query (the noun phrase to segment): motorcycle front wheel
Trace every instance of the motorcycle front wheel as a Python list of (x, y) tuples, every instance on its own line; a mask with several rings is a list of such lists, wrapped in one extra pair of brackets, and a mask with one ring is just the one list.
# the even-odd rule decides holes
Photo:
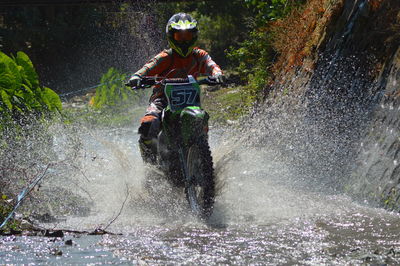
[(198, 217), (202, 219), (206, 219), (211, 215), (213, 207), (215, 195), (215, 187), (212, 158), (207, 139), (203, 138), (188, 149), (186, 162), (187, 166), (186, 189), (185, 190), (187, 199), (193, 213)]

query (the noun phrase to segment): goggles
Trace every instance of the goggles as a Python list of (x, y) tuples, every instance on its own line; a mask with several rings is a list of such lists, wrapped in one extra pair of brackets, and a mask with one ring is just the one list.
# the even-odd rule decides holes
[(188, 31), (187, 30), (183, 31), (178, 31), (173, 33), (173, 36), (174, 40), (179, 42), (184, 41), (191, 41), (194, 37), (194, 35), (192, 31)]

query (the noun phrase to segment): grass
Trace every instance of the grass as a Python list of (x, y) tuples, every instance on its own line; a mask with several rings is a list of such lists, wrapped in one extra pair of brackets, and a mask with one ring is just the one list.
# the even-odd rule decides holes
[[(235, 85), (224, 87), (202, 87), (203, 93), (202, 104), (202, 108), (206, 110), (210, 116), (210, 125), (216, 125), (220, 124), (225, 125), (235, 123), (238, 119), (247, 114), (252, 106), (255, 99), (254, 93), (247, 86), (241, 86)], [(139, 123), (139, 119), (144, 115), (147, 104), (131, 106), (126, 106), (115, 108), (103, 108), (97, 109), (90, 106), (89, 103), (90, 97), (84, 96), (78, 96), (70, 102), (64, 104), (63, 109), (63, 113), (66, 123), (81, 122), (89, 126), (106, 127), (123, 127)]]
[(203, 108), (209, 113), (210, 117), (210, 124), (213, 125), (219, 124), (224, 125), (233, 123), (243, 116), (247, 114), (252, 105), (253, 99), (247, 92), (246, 94), (246, 88), (241, 86), (237, 86), (233, 87), (226, 87), (215, 90), (214, 89), (206, 88), (203, 94)]
[[(247, 89), (244, 87), (230, 87), (214, 89), (216, 88), (207, 87), (209, 88), (203, 88), (203, 97), (202, 108), (208, 112), (210, 116), (210, 124), (214, 125), (219, 124), (225, 125), (234, 122), (247, 113), (252, 105), (252, 99), (248, 94), (243, 92)], [(144, 106), (96, 110), (88, 106), (82, 106), (81, 108), (69, 107), (64, 108), (64, 115), (66, 123), (82, 122), (90, 126), (107, 127), (119, 127), (128, 126), (139, 122), (139, 120), (144, 114), (146, 106)]]
[(140, 117), (144, 114), (146, 108), (142, 106), (138, 107), (132, 107), (108, 109), (97, 110), (87, 106), (84, 107), (79, 109), (70, 107), (64, 109), (64, 116), (66, 119), (65, 121), (68, 123), (78, 122), (82, 122), (90, 126), (107, 127), (122, 127), (131, 125), (138, 122)]
[[(9, 199), (6, 195), (2, 195), (1, 199), (0, 200), (0, 224), (2, 223), (11, 212), (13, 208), (13, 204), (12, 206), (13, 201), (9, 200)], [(21, 231), (21, 222), (22, 221), (11, 218), (5, 226), (1, 229), (0, 233), (4, 232)]]

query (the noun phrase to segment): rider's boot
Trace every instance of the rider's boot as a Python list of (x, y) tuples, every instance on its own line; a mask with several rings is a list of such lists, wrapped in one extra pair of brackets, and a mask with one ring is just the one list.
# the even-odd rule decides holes
[(147, 139), (147, 140), (141, 137), (140, 136), (139, 143), (139, 147), (142, 158), (145, 163), (154, 164), (156, 164), (157, 160), (156, 161), (157, 147), (154, 143), (153, 139)]
[(138, 130), (139, 135), (140, 133), (139, 146), (142, 158), (145, 163), (156, 164), (157, 162), (157, 141), (156, 141), (158, 133), (160, 129), (160, 121), (158, 117), (153, 115), (147, 115), (142, 118), (141, 125)]

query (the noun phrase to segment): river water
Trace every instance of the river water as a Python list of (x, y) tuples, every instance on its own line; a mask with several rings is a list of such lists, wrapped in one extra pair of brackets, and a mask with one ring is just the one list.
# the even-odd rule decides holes
[(31, 236), (3, 236), (0, 240), (0, 264), (127, 264), (151, 265), (178, 264), (201, 265), (219, 264), (284, 265), (296, 264), (303, 265), (354, 265), (373, 263), (395, 265), (400, 264), (400, 215), (392, 213), (357, 202), (341, 193), (327, 192), (311, 185), (300, 177), (271, 150), (243, 145), (238, 141), (230, 142), (224, 138), (224, 133), (212, 128), (211, 143), (217, 177), (218, 194), (213, 215), (207, 224), (198, 221), (190, 215), (182, 191), (178, 191), (161, 180), (153, 180), (151, 189), (146, 185), (146, 170), (141, 161), (133, 128), (119, 128), (111, 130), (88, 130), (85, 134), (82, 148), (84, 152), (80, 162), (85, 176), (75, 185), (68, 184), (68, 180), (58, 181), (77, 193), (91, 195), (90, 214), (85, 216), (64, 217), (55, 223), (42, 225), (48, 228), (55, 229), (92, 230), (102, 228), (117, 234), (95, 235), (66, 233), (63, 238)]

